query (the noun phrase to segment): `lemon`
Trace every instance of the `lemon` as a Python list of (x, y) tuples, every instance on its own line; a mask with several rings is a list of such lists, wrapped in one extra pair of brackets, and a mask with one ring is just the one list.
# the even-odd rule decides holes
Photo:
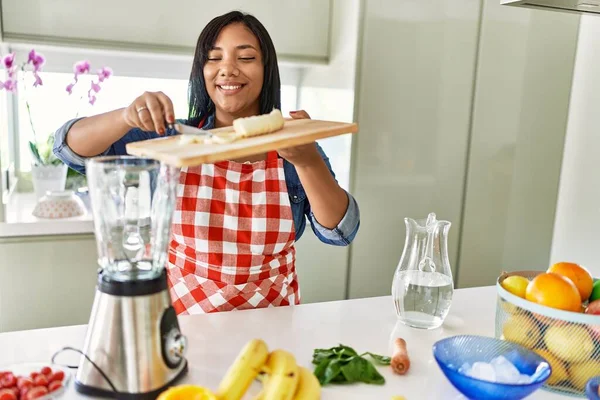
[(535, 352), (546, 360), (550, 364), (552, 371), (551, 375), (547, 382), (550, 385), (557, 385), (564, 381), (566, 381), (569, 377), (565, 364), (557, 358), (551, 353), (547, 350), (539, 349), (534, 349)]
[(218, 400), (215, 394), (209, 389), (204, 387), (192, 385), (180, 385), (172, 387), (165, 391), (160, 394), (157, 400)]
[(600, 361), (592, 360), (587, 361), (582, 363), (571, 364), (569, 370), (571, 382), (577, 389), (581, 391), (585, 390), (586, 382), (593, 377), (597, 376), (600, 369)]
[(503, 335), (505, 340), (517, 343), (529, 349), (534, 348), (538, 345), (541, 340), (542, 336), (541, 332), (536, 323), (528, 317), (524, 315), (513, 315), (503, 326)]
[(553, 326), (549, 327), (544, 336), (544, 341), (548, 350), (560, 359), (566, 362), (573, 363), (583, 362), (588, 360), (593, 356), (595, 345), (587, 329), (581, 326), (573, 325), (567, 325), (565, 326)]
[(527, 278), (520, 276), (510, 276), (503, 280), (501, 285), (504, 289), (513, 294), (519, 297), (524, 298), (526, 297), (526, 291), (529, 281)]

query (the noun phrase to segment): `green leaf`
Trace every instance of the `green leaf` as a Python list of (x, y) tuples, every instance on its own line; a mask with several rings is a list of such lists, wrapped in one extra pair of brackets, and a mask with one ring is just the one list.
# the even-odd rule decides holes
[(367, 354), (377, 362), (378, 364), (383, 365), (390, 365), (391, 361), (391, 357), (385, 356), (380, 355), (368, 352), (365, 354)]
[(333, 360), (328, 363), (328, 364), (323, 374), (323, 380), (321, 383), (322, 385), (326, 385), (334, 379), (339, 375), (341, 371), (341, 367), (339, 361), (340, 360)]
[(381, 385), (385, 383), (385, 379), (370, 362), (367, 362), (366, 372), (365, 370), (364, 373), (362, 381), (366, 383), (375, 384), (379, 384)]
[(29, 144), (30, 150), (34, 159), (34, 161), (38, 164), (43, 164), (43, 162), (38, 151), (37, 146), (36, 144), (30, 141)]
[(321, 383), (325, 380), (324, 375), (326, 369), (328, 365), (331, 361), (330, 359), (323, 359), (317, 366), (314, 371), (314, 375), (318, 378)]
[(349, 347), (341, 345), (340, 345), (333, 351), (337, 354), (339, 359), (350, 359), (353, 357), (358, 356), (357, 352), (353, 349)]
[(331, 359), (335, 358), (335, 354), (331, 350), (321, 349), (315, 349), (313, 353), (313, 358), (312, 362), (317, 365), (321, 363), (321, 361), (325, 360), (326, 359)]
[(313, 372), (318, 379), (322, 386), (330, 383), (341, 384), (359, 382), (363, 382), (369, 384), (384, 384), (385, 380), (372, 363), (364, 356), (368, 355), (377, 363), (383, 365), (390, 365), (391, 358), (368, 352), (360, 355), (351, 347), (342, 344), (328, 349), (315, 349), (313, 352), (313, 364), (318, 365)]
[(369, 361), (361, 357), (357, 356), (341, 367), (341, 371), (346, 380), (350, 382), (364, 381), (363, 376), (368, 367)]

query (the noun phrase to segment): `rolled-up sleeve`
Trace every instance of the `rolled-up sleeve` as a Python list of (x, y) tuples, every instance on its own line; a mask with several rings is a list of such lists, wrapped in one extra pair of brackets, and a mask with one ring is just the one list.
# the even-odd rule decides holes
[[(66, 138), (67, 134), (73, 125), (83, 118), (77, 118), (68, 121), (57, 130), (54, 135), (54, 140), (53, 151), (54, 155), (70, 168), (82, 174), (85, 172), (85, 165), (86, 157), (83, 157), (74, 152), (66, 143)], [(101, 156), (109, 153), (110, 149), (109, 147)]]
[(321, 241), (329, 244), (343, 246), (350, 244), (354, 239), (359, 229), (360, 223), (360, 213), (357, 201), (355, 199), (351, 194), (346, 191), (349, 200), (347, 209), (345, 214), (336, 227), (332, 229), (327, 228), (321, 225), (311, 211), (310, 216), (311, 225), (314, 232)]

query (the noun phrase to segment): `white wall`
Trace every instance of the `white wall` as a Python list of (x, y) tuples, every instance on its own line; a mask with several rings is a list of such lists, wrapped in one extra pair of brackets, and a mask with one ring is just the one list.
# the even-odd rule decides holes
[(466, 159), (480, 8), (480, 2), (471, 0), (445, 0), (433, 1), (411, 0), (367, 0), (364, 14), (358, 93), (358, 120), (360, 131), (355, 138), (354, 191), (361, 207), (361, 232), (351, 250), (350, 297), (359, 297), (390, 294), (393, 274), (403, 250), (405, 235), (404, 217), (424, 218), (431, 212), (452, 223), (449, 235), (450, 263), (456, 269)]
[[(307, 111), (313, 119), (322, 119), (350, 122), (354, 120), (354, 91), (356, 67), (360, 0), (333, 0), (331, 28), (331, 58), (328, 66), (317, 66), (304, 68), (300, 74), (298, 100), (299, 108)], [(345, 298), (348, 269), (349, 247), (335, 247), (324, 245), (317, 240), (312, 232), (307, 232), (298, 243), (297, 265), (301, 288), (305, 300), (310, 301), (338, 300)], [(349, 189), (352, 135), (344, 135), (319, 141), (329, 158), (339, 183), (344, 189)]]
[(461, 287), (493, 284), (502, 271), (525, 269), (543, 270), (548, 268), (552, 233), (569, 100), (577, 37), (579, 15), (501, 6), (497, 0), (486, 0), (483, 12), (480, 51), (473, 111), (473, 122), (465, 203), (462, 245), (460, 251), (458, 283)]
[(551, 253), (551, 262), (570, 261), (584, 264), (596, 277), (600, 277), (600, 261), (597, 250), (600, 242), (600, 187), (599, 183), (600, 170), (600, 17), (582, 15), (570, 103), (570, 110), (562, 166)]

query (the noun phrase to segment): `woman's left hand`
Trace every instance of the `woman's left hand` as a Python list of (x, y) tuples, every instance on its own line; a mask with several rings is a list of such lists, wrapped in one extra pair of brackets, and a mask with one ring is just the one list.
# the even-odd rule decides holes
[[(297, 146), (278, 150), (278, 154), (296, 167), (304, 167), (309, 166), (322, 159), (317, 149), (315, 141), (311, 143)], [(310, 119), (309, 114), (303, 110), (289, 112), (292, 119)]]

